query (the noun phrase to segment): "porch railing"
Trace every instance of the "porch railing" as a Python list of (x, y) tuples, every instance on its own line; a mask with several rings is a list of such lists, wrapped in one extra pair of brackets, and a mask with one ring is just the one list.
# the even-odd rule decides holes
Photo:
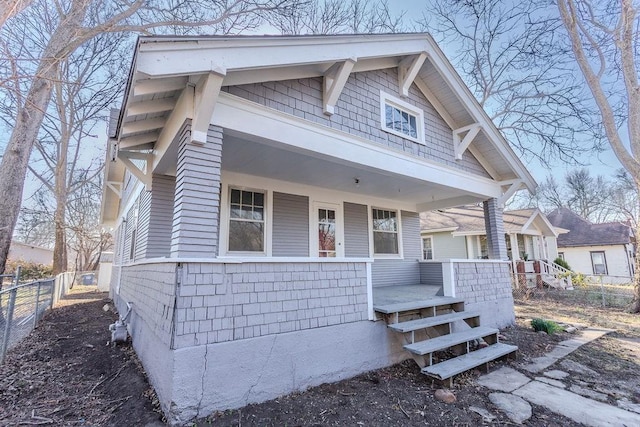
[(517, 260), (512, 262), (512, 268), (514, 288), (540, 288), (547, 287), (557, 289), (573, 289), (572, 277), (572, 272), (562, 267), (544, 260), (526, 261)]

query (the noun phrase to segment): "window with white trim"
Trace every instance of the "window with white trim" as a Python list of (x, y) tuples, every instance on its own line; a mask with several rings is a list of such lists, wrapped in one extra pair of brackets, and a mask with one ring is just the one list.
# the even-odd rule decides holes
[(398, 254), (399, 243), (398, 232), (398, 224), (397, 213), (396, 211), (372, 208), (373, 240), (374, 254)]
[(229, 252), (264, 252), (265, 248), (265, 193), (260, 191), (245, 190), (230, 188), (230, 207), (228, 241), (228, 248)]
[(434, 259), (433, 252), (433, 240), (432, 236), (427, 236), (422, 238), (423, 254), (423, 260), (432, 260)]
[(607, 275), (607, 267), (605, 253), (602, 251), (594, 251), (590, 253), (592, 264), (593, 274), (598, 275)]
[(392, 96), (384, 92), (381, 92), (381, 117), (382, 129), (388, 132), (420, 143), (424, 143), (424, 135), (423, 124), (424, 122), (422, 110), (410, 104)]

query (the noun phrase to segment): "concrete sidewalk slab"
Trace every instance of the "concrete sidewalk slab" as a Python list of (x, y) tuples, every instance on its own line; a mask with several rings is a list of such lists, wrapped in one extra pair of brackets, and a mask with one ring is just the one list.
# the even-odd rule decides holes
[(555, 363), (560, 359), (568, 355), (583, 345), (601, 337), (606, 334), (614, 331), (610, 329), (596, 328), (588, 328), (581, 331), (581, 335), (577, 337), (566, 340), (559, 343), (548, 353), (544, 356), (532, 359), (530, 363), (521, 367), (524, 369), (533, 373), (538, 373), (546, 369)]
[(499, 409), (507, 415), (510, 420), (517, 424), (521, 424), (532, 416), (532, 409), (530, 404), (522, 398), (508, 393), (495, 392), (488, 395), (490, 400), (498, 409)]
[(477, 383), (492, 390), (507, 392), (511, 392), (531, 381), (528, 377), (514, 369), (509, 367), (503, 367), (499, 369), (478, 378)]
[(572, 419), (577, 422), (594, 427), (617, 426), (635, 426), (640, 425), (640, 414), (633, 413), (610, 405), (586, 398), (571, 392), (537, 381), (531, 381), (512, 393), (532, 403), (543, 406), (554, 412)]

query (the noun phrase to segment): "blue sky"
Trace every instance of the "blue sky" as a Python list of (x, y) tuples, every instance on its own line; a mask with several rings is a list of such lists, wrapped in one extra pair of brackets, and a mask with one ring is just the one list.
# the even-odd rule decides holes
[[(602, 153), (595, 153), (584, 155), (580, 158), (581, 162), (588, 166), (593, 175), (600, 174), (610, 178), (616, 170), (621, 167), (615, 156), (607, 145), (607, 150)], [(560, 182), (567, 171), (580, 166), (573, 164), (565, 164), (558, 162), (551, 164), (552, 168), (548, 169), (540, 164), (536, 161), (531, 161), (527, 165), (533, 175), (540, 184), (548, 174), (553, 173)], [(426, 4), (428, 4), (428, 0), (389, 0), (389, 4), (393, 10), (403, 10), (407, 11), (406, 18), (408, 20), (417, 18), (422, 15), (422, 11)], [(92, 157), (104, 149), (106, 142), (106, 130), (103, 128), (97, 128), (95, 133), (96, 137), (85, 142), (86, 154), (93, 152)], [(25, 195), (32, 193), (40, 184), (33, 177), (29, 177), (26, 182)], [(4, 146), (10, 135), (0, 127), (0, 134), (1, 136), (0, 145)], [(447, 56), (451, 58), (454, 47), (445, 45), (440, 46)]]

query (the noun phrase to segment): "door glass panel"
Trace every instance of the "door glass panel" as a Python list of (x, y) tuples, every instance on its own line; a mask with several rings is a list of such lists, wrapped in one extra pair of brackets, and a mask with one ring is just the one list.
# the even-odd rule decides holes
[(318, 209), (318, 239), (319, 257), (336, 257), (336, 214), (335, 210), (329, 209)]

